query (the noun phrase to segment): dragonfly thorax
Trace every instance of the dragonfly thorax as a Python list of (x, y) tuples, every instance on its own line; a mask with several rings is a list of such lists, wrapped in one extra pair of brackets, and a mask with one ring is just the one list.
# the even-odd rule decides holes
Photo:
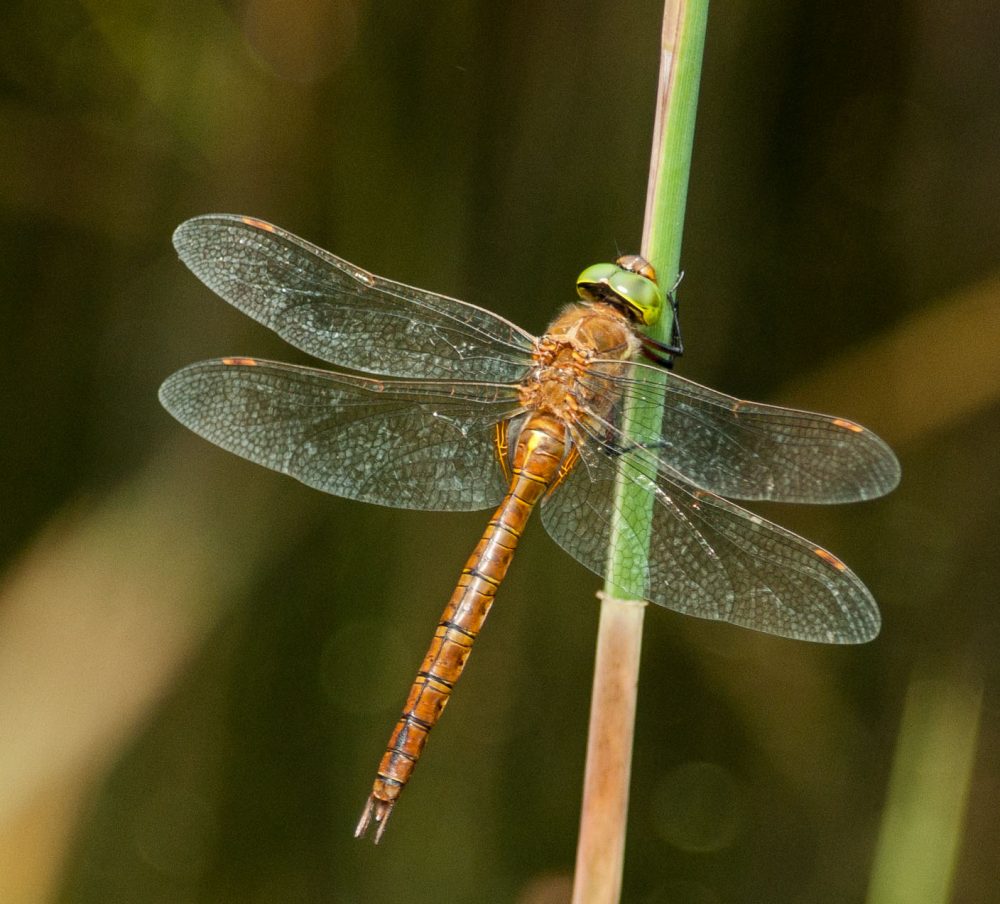
[(534, 365), (520, 386), (519, 399), (524, 410), (552, 415), (571, 425), (588, 413), (604, 416), (612, 402), (595, 393), (586, 376), (597, 366), (605, 377), (624, 373), (626, 362), (635, 356), (640, 345), (632, 326), (621, 311), (611, 305), (592, 303), (567, 306), (553, 322), (546, 333), (536, 341), (532, 354)]

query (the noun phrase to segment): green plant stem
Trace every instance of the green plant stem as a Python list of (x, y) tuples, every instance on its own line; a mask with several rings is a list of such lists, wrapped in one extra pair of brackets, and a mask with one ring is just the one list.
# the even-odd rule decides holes
[[(648, 543), (654, 501), (648, 492), (623, 481), (619, 482), (617, 510), (628, 514), (628, 528), (616, 522), (612, 526), (608, 573), (601, 604), (579, 841), (572, 904), (612, 904), (620, 899), (624, 857), (629, 785), (644, 605), (623, 590), (625, 569), (618, 539), (627, 530), (645, 532), (641, 542)], [(665, 0), (656, 115), (641, 253), (655, 266), (661, 287), (671, 288), (679, 271), (682, 228), (688, 184), (698, 90), (707, 19), (708, 0)], [(658, 428), (663, 412), (645, 404), (644, 409), (627, 412), (625, 422), (630, 428)], [(670, 341), (673, 314), (669, 311), (650, 332), (661, 341)]]

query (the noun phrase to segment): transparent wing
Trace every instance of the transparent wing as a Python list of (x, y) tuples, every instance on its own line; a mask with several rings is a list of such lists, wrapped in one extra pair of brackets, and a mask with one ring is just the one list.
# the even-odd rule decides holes
[(181, 423), (208, 440), (251, 461), (292, 476), (309, 486), (343, 497), (399, 508), (461, 511), (496, 506), (507, 488), (494, 448), (494, 425), (517, 411), (516, 391), (496, 384), (385, 381), (241, 357), (195, 363), (171, 375), (160, 388), (160, 401)]
[(636, 363), (631, 377), (613, 377), (613, 363), (596, 363), (584, 383), (597, 396), (613, 400), (612, 415), (604, 418), (609, 436), (620, 436), (622, 401), (627, 398), (639, 406), (655, 406), (658, 395), (666, 395), (661, 430), (634, 433), (631, 442), (619, 439), (625, 449), (637, 443), (661, 460), (663, 468), (688, 483), (718, 495), (736, 499), (815, 503), (842, 503), (874, 498), (890, 492), (900, 481), (900, 465), (888, 445), (868, 429), (842, 418), (739, 400), (654, 367)]
[[(840, 560), (808, 541), (715, 495), (691, 488), (657, 470), (657, 462), (642, 449), (611, 456), (599, 450), (599, 443), (581, 445), (581, 462), (542, 504), (542, 520), (549, 533), (568, 553), (599, 575), (609, 573), (608, 553), (613, 515), (619, 513), (624, 529), (618, 540), (622, 551), (614, 575), (621, 592), (690, 615), (724, 621), (772, 634), (824, 643), (860, 643), (875, 637), (881, 624), (878, 609), (868, 590)], [(652, 507), (652, 526), (648, 548), (642, 531), (643, 507), (625, 511), (616, 490), (616, 474), (620, 463), (623, 480), (641, 489), (641, 495)]]
[(530, 365), (532, 337), (514, 324), (486, 310), (449, 298), (375, 276), (281, 229), (255, 219), (231, 215), (207, 215), (188, 220), (175, 230), (173, 241), (181, 260), (213, 291), (293, 345), (322, 360), (355, 370), (400, 377), (516, 382)]

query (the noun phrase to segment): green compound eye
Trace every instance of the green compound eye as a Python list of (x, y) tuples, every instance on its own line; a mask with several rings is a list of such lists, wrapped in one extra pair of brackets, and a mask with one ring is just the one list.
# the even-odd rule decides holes
[(655, 280), (655, 273), (651, 265), (638, 255), (620, 257), (617, 263), (599, 263), (586, 268), (578, 277), (576, 283), (578, 295), (586, 301), (598, 301), (612, 304), (624, 310), (630, 318), (648, 327), (660, 319), (664, 302), (663, 295)]

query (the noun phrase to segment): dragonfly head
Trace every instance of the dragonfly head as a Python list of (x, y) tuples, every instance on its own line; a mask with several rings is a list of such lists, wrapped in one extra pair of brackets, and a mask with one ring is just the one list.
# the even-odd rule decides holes
[(587, 268), (577, 277), (576, 286), (578, 295), (587, 302), (599, 301), (613, 305), (621, 310), (633, 321), (645, 326), (650, 326), (658, 321), (662, 313), (664, 301), (663, 294), (656, 282), (655, 270), (650, 263), (639, 255), (624, 255), (614, 263), (598, 263)]

